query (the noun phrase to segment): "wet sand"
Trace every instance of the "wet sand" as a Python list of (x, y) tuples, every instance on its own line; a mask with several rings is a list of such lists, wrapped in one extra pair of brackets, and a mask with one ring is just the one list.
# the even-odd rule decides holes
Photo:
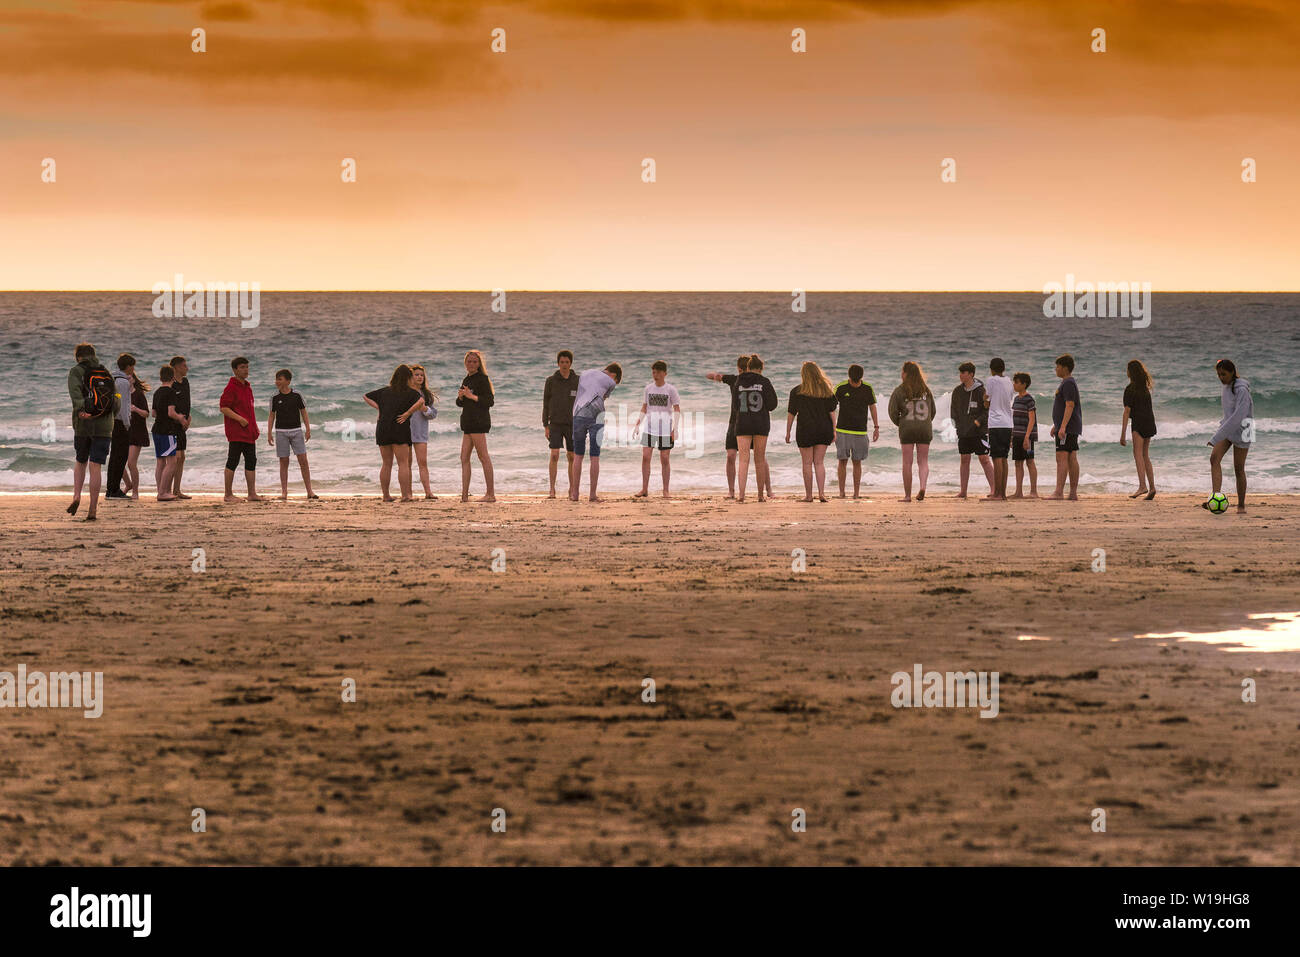
[[(461, 505), (455, 497), (397, 506), (362, 497), (225, 506), (211, 497), (175, 504), (106, 502), (93, 526), (67, 517), (64, 497), (0, 497), (0, 669), (104, 671), (104, 716), (90, 720), (78, 710), (0, 709), (0, 857), (5, 863), (180, 864), (1300, 864), (1300, 652), (1232, 652), (1207, 644), (1133, 638), (1138, 633), (1237, 627), (1249, 612), (1295, 611), (1300, 590), (1300, 498), (1254, 498), (1249, 515), (1208, 516), (1186, 495), (1135, 503), (1117, 496), (997, 505), (940, 497), (906, 505), (883, 493), (865, 501), (730, 503), (719, 497), (592, 505), (505, 496), (497, 505)], [(1000, 715), (982, 720), (973, 709), (892, 708), (890, 674), (930, 669), (999, 671)], [(1242, 678), (1257, 681), (1258, 702), (1242, 703)], [(191, 831), (192, 808), (206, 809), (207, 833)], [(1107, 810), (1106, 833), (1092, 831), (1093, 808)], [(356, 703), (341, 701), (343, 679), (357, 681)], [(506, 832), (491, 831), (493, 808), (505, 809)], [(791, 832), (794, 808), (806, 812), (807, 832)], [(656, 702), (641, 701), (644, 678), (656, 681)], [(806, 552), (806, 572), (792, 571), (792, 550)], [(1092, 571), (1096, 548), (1105, 549), (1106, 571)]]

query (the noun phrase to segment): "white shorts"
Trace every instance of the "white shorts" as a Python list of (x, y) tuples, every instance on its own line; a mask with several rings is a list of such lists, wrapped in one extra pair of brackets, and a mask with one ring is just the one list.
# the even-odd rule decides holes
[(276, 452), (278, 458), (288, 458), (291, 452), (296, 455), (306, 455), (306, 447), (303, 428), (288, 430), (276, 430), (275, 434)]

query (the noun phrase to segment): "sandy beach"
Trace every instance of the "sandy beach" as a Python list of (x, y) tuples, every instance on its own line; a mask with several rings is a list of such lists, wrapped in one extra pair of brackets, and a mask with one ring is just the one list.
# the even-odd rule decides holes
[[(906, 505), (883, 493), (862, 501), (730, 503), (719, 496), (593, 504), (507, 496), (495, 505), (461, 505), (456, 497), (396, 506), (365, 497), (228, 505), (208, 496), (177, 504), (101, 502), (99, 523), (70, 520), (64, 496), (0, 497), (0, 669), (103, 671), (104, 715), (36, 708), (0, 710), (0, 858), (7, 864), (1300, 864), (1300, 652), (1252, 652), (1134, 635), (1238, 627), (1249, 613), (1298, 610), (1300, 498), (1254, 497), (1248, 515), (1208, 516), (1190, 495), (991, 504), (940, 497)], [(984, 720), (972, 709), (891, 707), (891, 673), (924, 669), (999, 672), (1000, 714)], [(1242, 703), (1243, 678), (1256, 680), (1258, 702)], [(191, 831), (192, 809), (206, 810), (207, 833)], [(793, 809), (806, 812), (807, 832), (791, 832)], [(1107, 831), (1092, 831), (1093, 809), (1107, 810)], [(345, 678), (357, 682), (356, 703), (341, 701)], [(492, 832), (493, 808), (505, 810), (506, 832)], [(644, 678), (655, 680), (656, 702), (642, 701)]]

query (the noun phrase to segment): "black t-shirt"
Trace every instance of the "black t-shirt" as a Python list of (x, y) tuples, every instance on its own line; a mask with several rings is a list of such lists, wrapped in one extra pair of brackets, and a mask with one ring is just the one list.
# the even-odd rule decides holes
[(1148, 437), (1155, 434), (1156, 428), (1150, 392), (1143, 392), (1136, 389), (1131, 383), (1124, 389), (1123, 404), (1130, 409), (1130, 422), (1134, 433)]
[(740, 374), (724, 374), (720, 380), (729, 387), (731, 394), (731, 407), (729, 425), (729, 431), (734, 434), (737, 414), (739, 407), (739, 397), (737, 389), (737, 384)]
[(168, 407), (176, 407), (177, 403), (173, 385), (162, 385), (154, 392), (152, 409), (155, 413), (155, 418), (151, 430), (152, 434), (165, 435), (179, 435), (183, 430), (180, 424), (168, 414)]
[(796, 442), (801, 447), (809, 447), (820, 444), (831, 444), (834, 440), (834, 431), (831, 426), (830, 415), (837, 407), (837, 399), (835, 395), (824, 397), (807, 396), (802, 393), (800, 385), (790, 391), (788, 403), (788, 414), (796, 415)]
[(410, 419), (400, 423), (396, 419), (413, 406), (422, 396), (413, 388), (403, 388), (395, 391), (388, 386), (366, 394), (366, 397), (376, 402), (379, 407), (379, 416), (376, 428), (376, 444), (381, 446), (386, 445), (411, 444)]
[(876, 403), (876, 397), (870, 384), (864, 382), (855, 387), (847, 381), (836, 387), (835, 396), (840, 410), (837, 427), (838, 431), (849, 433), (867, 433), (869, 426), (869, 408)]
[(275, 414), (274, 425), (277, 430), (289, 430), (301, 428), (300, 410), (305, 410), (305, 404), (299, 393), (291, 390), (288, 394), (277, 391), (271, 399), (270, 409)]
[[(190, 384), (187, 377), (178, 381), (174, 381), (172, 386), (174, 397), (173, 404), (178, 414), (189, 416), (191, 412)], [(184, 431), (179, 423), (175, 423), (180, 431)]]
[(770, 429), (770, 412), (778, 406), (778, 398), (773, 385), (767, 378), (756, 372), (748, 371), (737, 377), (734, 387), (738, 400), (734, 431), (736, 435), (766, 435)]

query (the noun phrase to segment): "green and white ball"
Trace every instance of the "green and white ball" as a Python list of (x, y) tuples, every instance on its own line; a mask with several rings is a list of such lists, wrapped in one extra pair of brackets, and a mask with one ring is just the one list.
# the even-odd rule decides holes
[(1209, 511), (1217, 515), (1225, 512), (1228, 508), (1229, 504), (1229, 500), (1225, 493), (1221, 492), (1215, 492), (1208, 498), (1208, 507)]

